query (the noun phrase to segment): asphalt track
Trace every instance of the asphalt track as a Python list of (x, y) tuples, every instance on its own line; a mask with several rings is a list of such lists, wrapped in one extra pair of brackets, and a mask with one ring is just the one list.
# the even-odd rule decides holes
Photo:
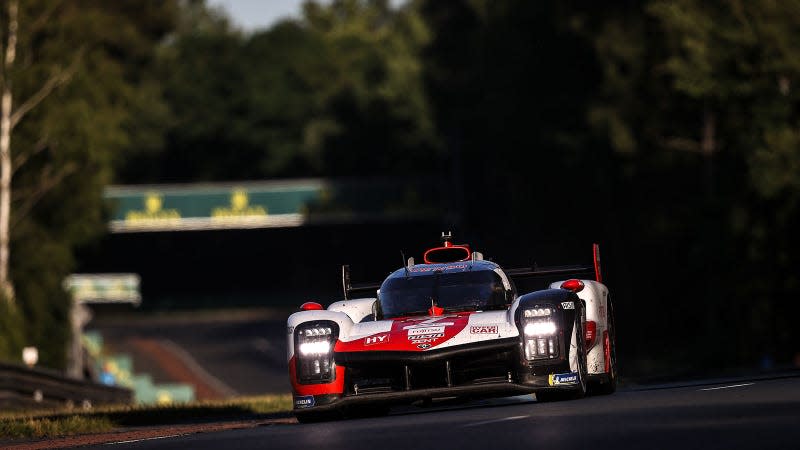
[(249, 429), (168, 437), (93, 447), (123, 449), (289, 449), (361, 450), (440, 449), (604, 449), (800, 449), (800, 377), (752, 380), (737, 380), (726, 383), (655, 387), (637, 390), (622, 390), (613, 395), (556, 403), (538, 403), (528, 396), (428, 408), (406, 408), (394, 411), (387, 417), (336, 421), (314, 424), (282, 424)]

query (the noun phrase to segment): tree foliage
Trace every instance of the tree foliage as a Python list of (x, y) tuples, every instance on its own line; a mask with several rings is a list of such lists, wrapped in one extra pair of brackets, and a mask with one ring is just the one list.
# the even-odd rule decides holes
[(422, 67), (418, 55), (427, 39), (427, 29), (413, 9), (394, 10), (384, 1), (337, 0), (327, 5), (307, 2), (302, 19), (282, 22), (267, 30), (248, 35), (231, 28), (227, 20), (195, 2), (178, 34), (160, 50), (159, 69), (173, 117), (166, 131), (167, 141), (162, 154), (129, 162), (122, 174), (123, 179), (175, 181), (234, 179), (255, 179), (274, 176), (351, 175), (369, 170), (376, 173), (402, 173), (437, 149), (436, 137), (422, 84)]
[[(796, 243), (798, 180), (797, 53), (800, 49), (800, 10), (796, 2), (745, 2), (649, 1), (565, 6), (557, 2), (421, 2), (423, 14), (435, 34), (425, 56), (429, 90), (452, 160), (461, 162), (466, 201), (464, 225), (494, 244), (507, 243), (510, 234), (516, 243), (543, 255), (572, 241), (601, 240), (611, 249), (610, 264), (618, 296), (621, 334), (629, 336), (627, 351), (641, 359), (696, 359), (719, 366), (774, 358), (789, 362), (798, 345), (788, 332), (791, 314), (782, 314), (778, 299), (798, 294)], [(654, 356), (649, 353), (655, 344), (689, 348), (698, 338), (710, 344), (703, 350)], [(653, 292), (652, 284), (657, 273), (679, 288)], [(696, 315), (706, 327), (675, 326)], [(643, 322), (634, 312), (664, 320)], [(724, 336), (737, 335), (732, 345)]]
[[(660, 218), (669, 227), (658, 234), (672, 242), (685, 242), (688, 250), (680, 263), (706, 279), (709, 285), (698, 285), (713, 299), (703, 307), (705, 316), (719, 318), (706, 332), (719, 336), (728, 326), (750, 331), (736, 335), (761, 336), (755, 339), (741, 339), (715, 356), (729, 358), (744, 355), (754, 360), (761, 354), (789, 359), (796, 344), (780, 331), (791, 327), (774, 299), (797, 291), (798, 279), (790, 268), (800, 261), (791, 249), (796, 245), (795, 230), (800, 222), (798, 174), (800, 155), (798, 144), (798, 95), (794, 85), (800, 77), (800, 2), (750, 1), (700, 2), (684, 0), (646, 2), (643, 7), (599, 19), (592, 34), (605, 77), (600, 99), (591, 110), (595, 130), (608, 136), (611, 146), (620, 154), (637, 155), (626, 159), (633, 173), (632, 186), (647, 187), (648, 204), (638, 212)], [(743, 317), (719, 312), (723, 302), (738, 310), (752, 309), (754, 314)], [(671, 198), (681, 205), (668, 211), (660, 208)], [(671, 175), (670, 192), (660, 188)]]
[(69, 300), (62, 287), (62, 280), (74, 268), (74, 248), (98, 237), (105, 228), (105, 208), (102, 202), (102, 190), (113, 178), (113, 165), (117, 158), (147, 135), (148, 123), (136, 112), (153, 110), (153, 104), (161, 101), (158, 88), (142, 69), (150, 64), (156, 44), (171, 27), (175, 11), (174, 2), (148, 1), (125, 2), (37, 0), (21, 2), (19, 22), (18, 62), (7, 76), (12, 83), (15, 98), (24, 99), (33, 97), (49, 79), (60, 73), (68, 74), (68, 79), (29, 112), (14, 131), (11, 142), (15, 162), (13, 183), (11, 277), (14, 282), (25, 344), (39, 346), (42, 365), (63, 367), (68, 331)]

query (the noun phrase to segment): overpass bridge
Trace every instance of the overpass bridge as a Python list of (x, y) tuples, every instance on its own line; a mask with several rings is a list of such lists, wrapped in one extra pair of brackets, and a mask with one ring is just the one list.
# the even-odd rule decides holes
[(453, 221), (454, 211), (447, 209), (444, 184), (434, 179), (383, 179), (316, 179), (163, 185), (112, 186), (106, 189), (105, 196), (111, 208), (110, 233), (102, 242), (79, 255), (82, 273), (137, 273), (141, 278), (142, 310), (211, 308), (235, 306), (285, 306), (310, 297), (322, 300), (337, 295), (340, 289), (339, 265), (352, 264), (354, 279), (378, 279), (401, 263), (401, 250), (410, 255), (417, 253)]

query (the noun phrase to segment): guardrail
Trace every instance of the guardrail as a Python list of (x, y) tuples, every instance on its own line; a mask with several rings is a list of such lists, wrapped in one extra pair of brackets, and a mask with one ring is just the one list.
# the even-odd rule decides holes
[(59, 372), (53, 370), (37, 368), (32, 369), (21, 365), (5, 363), (0, 363), (0, 410), (39, 408), (78, 407), (84, 409), (89, 409), (95, 406), (107, 404), (118, 404), (133, 403), (133, 392), (129, 389), (99, 384), (89, 381), (68, 378)]

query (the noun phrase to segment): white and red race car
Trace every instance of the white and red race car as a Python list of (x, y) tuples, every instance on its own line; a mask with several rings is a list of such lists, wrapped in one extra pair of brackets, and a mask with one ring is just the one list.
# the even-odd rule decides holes
[[(466, 398), (497, 397), (535, 393), (538, 401), (578, 398), (590, 393), (606, 394), (614, 392), (617, 383), (613, 312), (607, 287), (601, 282), (598, 245), (593, 245), (594, 265), (505, 270), (465, 245), (452, 245), (450, 234), (443, 234), (443, 245), (426, 251), (421, 264), (415, 264), (412, 257), (406, 266), (391, 273), (380, 285), (351, 286), (348, 266), (343, 267), (344, 300), (333, 303), (326, 309), (309, 301), (288, 318), (288, 363), (296, 416), (302, 421), (313, 421), (368, 411), (372, 414), (387, 411), (389, 405), (445, 398)], [(529, 278), (561, 278), (536, 291), (520, 294), (515, 286)], [(350, 298), (353, 293), (367, 290), (378, 295), (366, 298)], [(564, 278), (591, 273), (594, 279)]]

